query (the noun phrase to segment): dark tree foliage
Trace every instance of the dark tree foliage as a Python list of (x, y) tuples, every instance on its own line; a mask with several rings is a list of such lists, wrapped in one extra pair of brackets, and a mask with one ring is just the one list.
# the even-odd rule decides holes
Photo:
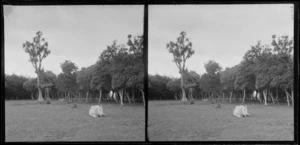
[[(143, 102), (145, 102), (143, 86), (144, 74), (143, 49), (143, 36), (134, 36), (128, 35), (128, 41), (126, 45), (122, 44), (119, 45), (115, 40), (111, 45), (108, 45), (106, 49), (102, 52), (96, 65), (90, 84), (92, 88), (96, 88), (100, 91), (100, 95), (102, 90), (106, 91), (107, 94), (109, 90), (113, 90), (119, 94), (121, 101), (120, 101), (123, 106), (123, 94), (124, 92), (129, 102), (130, 98), (128, 92), (131, 88), (132, 91), (137, 90), (142, 93)], [(140, 99), (134, 97), (131, 99)], [(130, 95), (134, 95), (135, 93)]]
[(184, 85), (187, 86), (193, 84), (199, 84), (200, 80), (200, 75), (194, 71), (188, 71), (187, 68), (185, 72), (184, 70), (184, 81), (185, 79)]
[(181, 90), (180, 83), (180, 79), (173, 79), (167, 83), (167, 89), (175, 93), (179, 93)]
[(222, 86), (222, 90), (226, 91), (230, 91), (234, 90), (234, 84), (237, 74), (238, 69), (238, 65), (235, 66), (230, 68), (226, 68), (225, 70), (221, 72), (220, 81)]
[(76, 92), (78, 87), (76, 83), (76, 70), (78, 69), (76, 65), (72, 62), (69, 60), (67, 60), (62, 63), (61, 64), (61, 68), (63, 72), (58, 75), (56, 83), (56, 88), (61, 92), (65, 92), (72, 93)]
[(208, 62), (204, 64), (205, 70), (206, 68), (206, 73), (205, 73), (201, 76), (200, 83), (200, 88), (205, 92), (210, 92), (215, 93), (220, 91), (221, 90), (220, 73), (220, 72), (222, 68), (218, 63), (212, 60), (209, 60)]
[(220, 76), (220, 74), (219, 73), (214, 75), (211, 75), (207, 73), (204, 73), (201, 77), (200, 82), (200, 86), (201, 90), (203, 90), (205, 92), (212, 93), (216, 93), (220, 91), (221, 91)]
[(263, 93), (264, 101), (265, 105), (267, 105), (267, 97), (270, 96), (274, 104), (275, 100), (273, 96), (275, 90), (278, 95), (278, 89), (282, 89), (286, 92), (287, 96), (287, 100), (289, 103), (289, 98), (291, 98), (293, 104), (293, 52), (294, 48), (293, 44), (293, 40), (290, 40), (288, 36), (277, 37), (273, 35), (271, 45), (261, 45), (260, 40), (255, 46), (251, 46), (251, 49), (246, 52), (241, 63), (239, 68), (237, 77), (235, 81), (235, 89), (239, 89), (241, 90), (246, 89), (253, 90), (254, 88), (257, 89)]
[(166, 76), (162, 76), (157, 74), (155, 75), (149, 75), (149, 79), (148, 79), (151, 86), (148, 90), (148, 99), (151, 100), (164, 100), (173, 99), (173, 93), (167, 89), (167, 83), (171, 81), (172, 79)]
[(37, 90), (37, 79), (35, 78), (36, 79), (30, 78), (26, 80), (23, 84), (23, 88), (27, 91), (31, 93), (31, 98), (34, 99), (34, 95)]
[(219, 65), (221, 64), (219, 64), (213, 60), (209, 60), (208, 62), (204, 64), (204, 68), (205, 67), (207, 73), (213, 75), (221, 71), (222, 67)]
[(234, 89), (237, 90), (251, 89), (252, 91), (255, 87), (255, 76), (253, 72), (253, 68), (252, 70), (250, 66), (249, 68), (249, 64), (245, 62), (242, 62), (239, 66), (237, 70), (238, 70), (234, 83)]
[(65, 60), (64, 62), (60, 64), (60, 66), (62, 70), (63, 73), (70, 74), (75, 73), (73, 72), (77, 71), (78, 67), (72, 62), (69, 60)]
[(5, 80), (6, 84), (5, 91), (5, 99), (31, 99), (31, 97), (30, 92), (26, 91), (27, 90), (23, 88), (23, 84), (29, 79), (23, 76), (15, 75), (16, 74), (9, 75), (5, 74)]

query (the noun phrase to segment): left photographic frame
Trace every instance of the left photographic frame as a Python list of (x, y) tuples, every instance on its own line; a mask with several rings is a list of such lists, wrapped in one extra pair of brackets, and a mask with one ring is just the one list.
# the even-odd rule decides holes
[(144, 5), (43, 5), (39, 6), (33, 5), (7, 5), (3, 4), (4, 31), (4, 68), (5, 92), (4, 96), (5, 142), (72, 142), (76, 141), (91, 142), (145, 142), (145, 111), (144, 80), (144, 32)]

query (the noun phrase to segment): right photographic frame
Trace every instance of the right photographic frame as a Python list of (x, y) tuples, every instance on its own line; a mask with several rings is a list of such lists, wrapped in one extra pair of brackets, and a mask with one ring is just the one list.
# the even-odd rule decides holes
[(294, 88), (294, 8), (295, 4), (251, 4), (185, 5), (148, 5), (148, 111), (148, 138), (150, 142), (161, 141), (294, 141), (294, 109), (297, 92)]

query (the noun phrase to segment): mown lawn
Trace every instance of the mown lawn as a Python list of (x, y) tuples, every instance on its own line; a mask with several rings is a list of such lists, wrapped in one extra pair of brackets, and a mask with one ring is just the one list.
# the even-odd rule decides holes
[(95, 104), (78, 104), (77, 108), (71, 109), (70, 104), (54, 101), (49, 105), (45, 104), (38, 104), (33, 101), (5, 101), (5, 142), (20, 141), (30, 142), (33, 141), (145, 141), (145, 110), (143, 105), (127, 105), (121, 106), (118, 104), (103, 104), (103, 109), (106, 116), (101, 118), (94, 118), (89, 116), (88, 114), (90, 106)]
[(277, 105), (271, 105), (265, 106), (261, 104), (256, 104), (250, 103), (246, 105), (251, 116), (246, 118), (238, 118), (233, 115), (233, 109), (237, 104), (222, 104), (218, 110), (214, 105), (204, 102), (196, 101), (194, 105), (187, 105), (183, 104), (179, 101), (148, 101), (148, 117), (149, 121), (148, 126), (149, 140), (154, 141), (269, 141), (273, 140), (292, 141), (294, 138), (294, 112), (293, 107), (289, 107), (285, 104)]

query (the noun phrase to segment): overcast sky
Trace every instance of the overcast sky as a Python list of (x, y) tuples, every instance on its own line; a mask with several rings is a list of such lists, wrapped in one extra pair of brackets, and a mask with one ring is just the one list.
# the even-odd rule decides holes
[(115, 40), (120, 44), (126, 43), (128, 34), (137, 35), (143, 35), (143, 5), (136, 5), (132, 6), (128, 5), (116, 5), (112, 6), (106, 5), (104, 6), (4, 6), (4, 10), (5, 50), (5, 74), (15, 74), (27, 76), (36, 77), (32, 64), (28, 62), (29, 58), (28, 54), (23, 51), (22, 44), (27, 41), (31, 41), (36, 34), (37, 31), (42, 31), (44, 36), (48, 42), (51, 53), (42, 63), (45, 70), (50, 70), (57, 74), (61, 73), (60, 63), (67, 59), (75, 63), (79, 68), (89, 66), (95, 63), (103, 50)]
[(166, 48), (166, 44), (171, 41), (175, 41), (181, 31), (185, 31), (192, 42), (195, 53), (191, 58), (187, 60), (186, 65), (189, 70), (193, 70), (200, 74), (205, 74), (204, 63), (210, 60), (214, 60), (220, 64), (223, 68), (227, 67), (231, 67), (239, 63), (247, 50), (249, 50), (251, 45), (256, 45), (258, 40), (261, 40), (262, 44), (270, 44), (273, 34), (278, 35), (288, 35), (293, 38), (293, 21), (292, 16), (293, 9), (291, 4), (269, 5), (149, 5), (149, 51), (149, 64), (148, 66), (149, 74), (156, 74), (179, 77), (178, 69), (174, 63), (172, 54), (168, 53)]

